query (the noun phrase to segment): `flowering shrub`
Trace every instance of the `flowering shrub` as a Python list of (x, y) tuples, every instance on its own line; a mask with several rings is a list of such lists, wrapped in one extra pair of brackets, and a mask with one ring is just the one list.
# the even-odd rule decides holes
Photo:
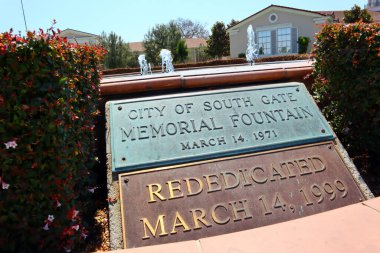
[(316, 99), (320, 104), (325, 115), (332, 125), (335, 131), (351, 152), (355, 154), (366, 152), (375, 156), (380, 155), (380, 40), (380, 24), (367, 24), (359, 22), (359, 23), (345, 25), (341, 24), (326, 25), (316, 37), (314, 55), (316, 60), (314, 73), (315, 81), (314, 89)]
[(57, 252), (74, 250), (76, 245), (87, 237), (88, 231), (83, 223), (81, 215), (86, 194), (91, 194), (92, 185), (88, 184), (88, 171), (95, 162), (93, 133), (99, 93), (100, 71), (98, 67), (104, 54), (102, 48), (69, 44), (51, 29), (46, 34), (42, 30), (38, 33), (28, 32), (26, 37), (14, 35), (12, 31), (0, 34), (0, 187), (0, 252)]

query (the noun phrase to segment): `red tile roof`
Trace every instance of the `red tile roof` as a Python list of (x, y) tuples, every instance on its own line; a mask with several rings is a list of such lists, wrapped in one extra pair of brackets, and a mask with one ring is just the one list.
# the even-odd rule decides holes
[[(187, 47), (190, 49), (193, 48), (197, 48), (200, 46), (206, 46), (207, 44), (206, 40), (202, 38), (188, 38), (186, 39), (185, 39)], [(130, 42), (129, 45), (130, 50), (133, 52), (144, 52), (145, 50), (143, 44), (143, 42)]]
[(143, 43), (141, 42), (132, 42), (128, 43), (129, 47), (132, 52), (144, 52), (145, 50), (144, 46), (143, 48)]
[(186, 38), (188, 39), (184, 39), (186, 40), (186, 44), (189, 49), (192, 48), (198, 48), (200, 46), (207, 46), (207, 44), (206, 39), (202, 38)]
[[(335, 21), (339, 22), (343, 22), (344, 15), (344, 11), (319, 11), (319, 12), (329, 16), (331, 16), (333, 17)], [(375, 23), (380, 23), (380, 12), (369, 11), (367, 10), (372, 17)]]

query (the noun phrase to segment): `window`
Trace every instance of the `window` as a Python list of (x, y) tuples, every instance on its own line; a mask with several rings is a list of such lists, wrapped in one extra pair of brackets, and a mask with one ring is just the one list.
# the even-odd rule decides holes
[(259, 51), (257, 52), (261, 55), (270, 55), (271, 53), (271, 32), (269, 31), (262, 31), (258, 32), (258, 45)]
[(268, 20), (272, 23), (278, 22), (277, 21), (278, 19), (278, 15), (275, 13), (273, 13), (269, 15)]
[(280, 54), (290, 53), (291, 51), (291, 28), (279, 28), (281, 29), (277, 29), (277, 52)]

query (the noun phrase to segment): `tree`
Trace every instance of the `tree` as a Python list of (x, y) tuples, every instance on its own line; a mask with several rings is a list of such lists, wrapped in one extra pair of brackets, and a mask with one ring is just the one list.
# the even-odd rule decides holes
[(227, 56), (230, 52), (229, 37), (226, 31), (225, 23), (217, 21), (213, 26), (211, 30), (212, 34), (211, 35), (207, 41), (207, 52), (210, 56), (220, 58), (223, 56)]
[(181, 33), (183, 39), (184, 38), (203, 38), (205, 39), (209, 37), (209, 32), (205, 27), (205, 25), (200, 23), (197, 21), (193, 21), (189, 19), (178, 18), (178, 19), (174, 21), (176, 24)]
[(195, 62), (200, 62), (207, 61), (211, 59), (209, 54), (207, 52), (207, 47), (205, 46), (200, 45), (199, 47), (195, 49)]
[(181, 38), (181, 33), (174, 21), (172, 21), (167, 24), (158, 24), (150, 30), (145, 34), (143, 43), (145, 50), (146, 55), (148, 62), (158, 65), (160, 62), (159, 54), (161, 49), (167, 49), (171, 51), (174, 61), (178, 60), (176, 52), (178, 42)]
[(297, 44), (298, 42), (298, 52), (299, 54), (303, 54), (307, 53), (308, 46), (310, 42), (310, 38), (308, 37), (303, 36), (299, 36), (298, 39)]
[(116, 34), (117, 33), (112, 32), (108, 35), (103, 31), (100, 37), (100, 41), (102, 46), (108, 52), (105, 57), (103, 62), (105, 69), (122, 68), (129, 66), (132, 67), (136, 64), (136, 60), (134, 58), (134, 54), (130, 50), (128, 44), (125, 43), (121, 37)]
[(234, 26), (239, 23), (240, 23), (240, 21), (232, 19), (228, 25), (227, 23), (227, 29), (228, 29)]
[(359, 6), (355, 4), (351, 9), (351, 10), (344, 11), (344, 17), (343, 19), (345, 23), (352, 23), (359, 22), (360, 20), (365, 23), (372, 23), (373, 21), (372, 16), (368, 13), (369, 12), (365, 9), (362, 10)]
[(181, 39), (180, 41), (179, 39), (176, 50), (177, 57), (179, 62), (184, 63), (187, 58), (188, 54), (188, 49), (186, 43), (184, 39)]
[[(130, 53), (132, 54), (128, 55), (127, 60), (127, 66), (130, 67), (139, 67), (138, 59), (139, 53), (137, 52), (132, 52)], [(128, 43), (128, 47), (129, 49), (129, 45)]]

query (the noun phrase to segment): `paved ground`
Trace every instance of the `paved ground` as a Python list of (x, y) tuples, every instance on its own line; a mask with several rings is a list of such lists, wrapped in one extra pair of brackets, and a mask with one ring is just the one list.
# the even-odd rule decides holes
[(190, 253), (234, 253), (263, 252), (270, 253), (274, 252), (289, 253), (321, 253), (348, 253), (376, 253), (380, 252), (379, 227), (380, 229), (380, 197), (375, 199), (303, 218), (260, 228), (192, 241), (168, 244), (125, 250), (113, 251), (116, 253), (146, 253), (150, 252), (161, 253), (173, 252)]

